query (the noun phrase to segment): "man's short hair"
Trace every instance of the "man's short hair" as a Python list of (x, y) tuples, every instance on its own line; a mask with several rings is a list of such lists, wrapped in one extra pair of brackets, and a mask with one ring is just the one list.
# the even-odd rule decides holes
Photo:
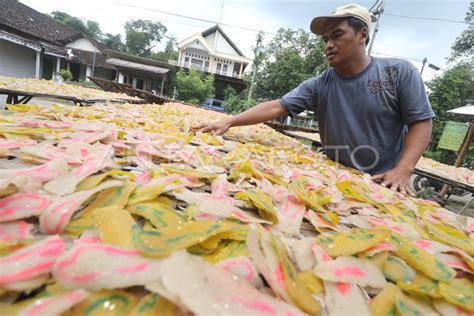
[[(356, 33), (357, 33), (362, 30), (362, 28), (366, 27), (368, 28), (367, 24), (365, 23), (361, 20), (355, 17), (348, 17), (347, 20), (349, 26), (352, 27), (355, 32)], [(370, 34), (369, 32), (365, 45), (366, 46), (369, 44), (370, 40)]]

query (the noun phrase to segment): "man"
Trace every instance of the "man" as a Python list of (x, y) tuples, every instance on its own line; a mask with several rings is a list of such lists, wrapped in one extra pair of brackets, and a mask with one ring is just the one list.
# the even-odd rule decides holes
[(410, 63), (399, 59), (377, 58), (368, 56), (365, 48), (369, 41), (371, 18), (369, 10), (354, 3), (337, 8), (331, 15), (314, 18), (311, 24), (311, 32), (322, 36), (325, 43), (324, 53), (331, 67), (318, 76), (305, 81), (280, 99), (262, 103), (238, 115), (222, 121), (193, 127), (204, 132), (213, 132), (218, 135), (225, 133), (230, 127), (255, 124), (271, 120), (284, 115), (295, 115), (307, 109), (317, 112), (320, 134), (325, 154), (336, 161), (374, 175), (372, 179), (381, 181), (383, 185), (406, 194), (413, 194), (410, 189), (409, 180), (419, 159), (429, 142), (434, 114), (430, 106), (421, 77), (415, 67)]

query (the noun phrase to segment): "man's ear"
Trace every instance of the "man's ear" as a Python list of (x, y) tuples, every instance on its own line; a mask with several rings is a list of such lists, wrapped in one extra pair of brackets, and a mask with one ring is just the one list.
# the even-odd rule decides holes
[(363, 43), (365, 45), (367, 38), (368, 40), (369, 35), (369, 31), (367, 27), (363, 27), (360, 31), (359, 33), (361, 34), (361, 43)]

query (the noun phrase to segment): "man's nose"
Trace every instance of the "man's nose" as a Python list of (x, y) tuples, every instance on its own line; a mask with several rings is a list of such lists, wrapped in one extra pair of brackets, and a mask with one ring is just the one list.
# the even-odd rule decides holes
[(326, 43), (325, 44), (325, 51), (329, 50), (334, 47), (334, 44), (332, 40), (328, 39)]

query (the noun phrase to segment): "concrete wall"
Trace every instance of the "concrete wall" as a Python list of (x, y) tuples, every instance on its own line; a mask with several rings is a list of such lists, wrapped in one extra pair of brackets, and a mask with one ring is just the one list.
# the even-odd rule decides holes
[(5, 76), (17, 77), (22, 78), (35, 78), (35, 68), (36, 52), (33, 50), (26, 47), (15, 44), (4, 40), (0, 40), (0, 75)]

